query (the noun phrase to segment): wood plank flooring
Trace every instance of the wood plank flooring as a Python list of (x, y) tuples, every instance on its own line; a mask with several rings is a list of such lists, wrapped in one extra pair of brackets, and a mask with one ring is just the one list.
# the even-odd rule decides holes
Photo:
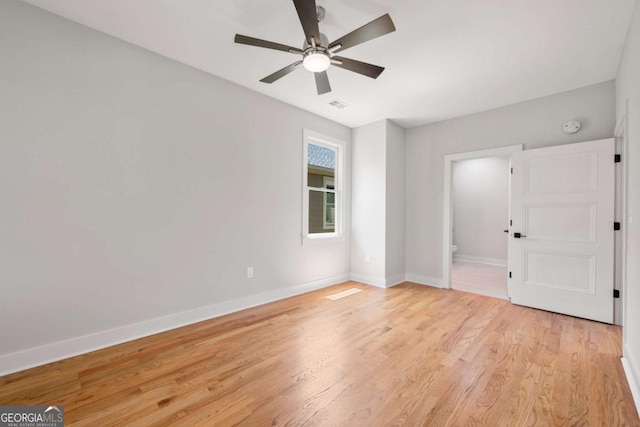
[[(640, 426), (620, 361), (621, 331), (618, 327), (522, 307), (500, 299), (406, 283), (387, 290), (349, 282), (18, 373), (0, 378), (0, 405), (64, 405), (67, 426), (156, 426), (173, 425), (258, 426), (281, 425), (349, 426)], [(324, 297), (355, 286), (364, 291), (333, 302)]]

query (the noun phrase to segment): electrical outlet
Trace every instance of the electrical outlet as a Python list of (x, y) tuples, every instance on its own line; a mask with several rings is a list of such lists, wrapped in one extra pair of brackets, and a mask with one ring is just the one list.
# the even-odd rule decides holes
[(247, 270), (247, 278), (253, 278), (254, 274), (253, 267), (248, 267)]
[(372, 263), (371, 262), (371, 255), (369, 254), (368, 253), (365, 257), (365, 262), (368, 264)]

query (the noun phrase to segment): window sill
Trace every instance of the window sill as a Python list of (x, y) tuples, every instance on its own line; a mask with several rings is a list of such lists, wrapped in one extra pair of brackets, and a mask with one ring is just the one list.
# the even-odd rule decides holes
[(324, 244), (344, 242), (347, 240), (344, 234), (340, 235), (334, 234), (328, 234), (330, 235), (325, 235), (311, 236), (307, 235), (303, 236), (302, 241), (302, 246), (313, 245)]

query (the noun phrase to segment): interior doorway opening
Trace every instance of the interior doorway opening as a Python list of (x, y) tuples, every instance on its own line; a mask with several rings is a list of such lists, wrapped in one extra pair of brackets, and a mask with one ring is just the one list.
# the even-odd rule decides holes
[(510, 156), (496, 156), (454, 161), (452, 165), (452, 177), (451, 186), (453, 219), (452, 230), (452, 245), (451, 288), (458, 290), (505, 299), (509, 299), (508, 288), (508, 271), (507, 267), (508, 255), (509, 220)]
[[(454, 199), (453, 188), (453, 170), (455, 163), (475, 159), (482, 159), (499, 157), (509, 159), (509, 163), (514, 153), (521, 152), (523, 148), (522, 144), (504, 147), (456, 154), (446, 155), (444, 165), (444, 204), (443, 227), (442, 267), (443, 273), (443, 288), (452, 289), (452, 275), (454, 255), (453, 251), (454, 239), (454, 212), (453, 203)], [(504, 270), (496, 269), (489, 265), (485, 272), (473, 271), (473, 267), (485, 267), (480, 264), (488, 264), (486, 258), (484, 263), (471, 264), (472, 258), (461, 259), (460, 255), (465, 255), (462, 251), (456, 258), (456, 266), (463, 266), (462, 262), (466, 261), (467, 268), (465, 273), (478, 278), (478, 274), (487, 276), (500, 275), (504, 272), (503, 280), (507, 279), (506, 267), (502, 266)], [(508, 236), (509, 230), (507, 222), (498, 230), (502, 235), (500, 237), (506, 240), (508, 246), (509, 242)], [(460, 289), (459, 280), (454, 287)], [(508, 199), (510, 192), (509, 187), (506, 195)], [(508, 254), (507, 261), (502, 263), (508, 266)], [(475, 259), (475, 261), (482, 261), (482, 259)], [(460, 275), (456, 274), (458, 280)]]

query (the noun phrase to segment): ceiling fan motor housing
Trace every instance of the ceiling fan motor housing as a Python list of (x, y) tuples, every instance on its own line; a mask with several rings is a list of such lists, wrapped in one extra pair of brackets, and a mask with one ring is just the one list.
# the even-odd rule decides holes
[(303, 44), (303, 65), (308, 71), (315, 72), (322, 72), (329, 68), (331, 61), (331, 54), (327, 49), (328, 43), (328, 39), (325, 34), (320, 33), (320, 41), (316, 41), (315, 46), (309, 44), (306, 40)]

